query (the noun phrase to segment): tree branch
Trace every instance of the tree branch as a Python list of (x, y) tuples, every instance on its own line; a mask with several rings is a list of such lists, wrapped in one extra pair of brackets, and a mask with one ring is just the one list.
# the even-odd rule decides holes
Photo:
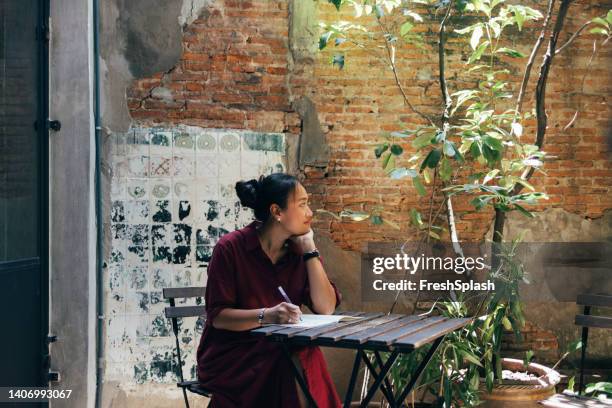
[[(550, 69), (555, 53), (556, 44), (570, 5), (573, 0), (562, 0), (561, 4), (559, 8), (553, 31), (550, 37), (548, 47), (540, 69), (540, 73), (536, 87), (536, 103), (537, 131), (535, 145), (541, 148), (543, 144), (547, 126), (547, 117), (545, 109), (545, 97), (547, 80)], [(503, 231), (506, 215), (502, 209), (495, 208), (495, 219), (493, 235), (493, 243), (502, 243)], [(535, 167), (530, 167), (523, 172), (521, 178), (527, 181), (531, 178), (535, 170)], [(523, 184), (517, 183), (510, 195), (517, 195), (523, 188)], [(492, 268), (497, 267), (498, 261), (498, 257), (493, 255), (492, 264)]]
[[(383, 34), (385, 45), (387, 52), (388, 61), (389, 61), (396, 84), (399, 89), (406, 104), (411, 110), (429, 122), (433, 127), (437, 127), (434, 121), (427, 115), (421, 112), (414, 107), (409, 100), (401, 84), (397, 71), (396, 66), (390, 45), (387, 37)], [(384, 33), (388, 33), (388, 32), (382, 23), (379, 18), (376, 18)]]
[(560, 53), (574, 41), (580, 34), (583, 30), (591, 24), (592, 24), (592, 21), (588, 21), (579, 28), (569, 39), (569, 40), (555, 51), (555, 55), (557, 55)]
[[(445, 27), (452, 10), (452, 4), (449, 4), (445, 15), (440, 25), (439, 34), (438, 59), (439, 61), (439, 79), (444, 106), (444, 110), (442, 116), (442, 122), (444, 127), (448, 127), (450, 112), (452, 101), (449, 94), (445, 76), (445, 41), (446, 43), (445, 34)], [(442, 130), (446, 132), (447, 128)]]
[[(551, 17), (554, 6), (555, 0), (549, 0), (547, 12), (542, 28), (541, 32), (533, 48), (526, 66), (524, 77), (521, 86), (519, 93), (515, 110), (515, 115), (517, 115), (519, 115), (522, 110), (522, 105), (527, 86), (529, 81), (531, 70), (537, 54), (544, 40), (545, 36)], [(516, 116), (515, 117), (516, 122)]]

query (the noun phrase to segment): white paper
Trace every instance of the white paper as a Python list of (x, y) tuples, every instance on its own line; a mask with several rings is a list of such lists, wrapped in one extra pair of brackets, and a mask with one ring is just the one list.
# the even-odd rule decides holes
[(330, 315), (308, 314), (302, 314), (302, 321), (295, 323), (282, 324), (278, 324), (278, 326), (291, 327), (300, 327), (304, 328), (315, 327), (331, 323), (336, 323), (340, 321), (346, 321), (359, 319), (359, 317), (348, 316), (342, 315)]

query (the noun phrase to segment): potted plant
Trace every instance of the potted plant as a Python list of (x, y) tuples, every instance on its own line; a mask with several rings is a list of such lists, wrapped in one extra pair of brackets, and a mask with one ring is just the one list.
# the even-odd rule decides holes
[[(520, 4), (507, 4), (502, 0), (327, 0), (339, 10), (344, 6), (352, 7), (355, 16), (349, 21), (324, 22), (318, 48), (326, 53), (335, 44), (329, 58), (332, 64), (343, 70), (353, 49), (367, 52), (389, 69), (406, 106), (421, 122), (416, 128), (408, 129), (399, 124), (396, 131), (388, 132), (374, 150), (386, 175), (395, 180), (410, 180), (418, 194), (429, 199), (427, 210), (410, 209), (411, 222), (421, 243), (448, 238), (459, 258), (463, 253), (456, 226), (453, 202), (457, 196), (469, 196), (476, 211), (488, 208), (494, 211), (492, 274), (506, 283), (503, 289), (478, 300), (476, 307), (470, 307), (470, 299), (450, 299), (437, 305), (442, 313), (452, 317), (477, 316), (463, 331), (451, 334), (424, 374), (418, 390), (434, 390), (436, 405), (471, 406), (478, 404), (480, 393), (492, 405), (494, 396), (499, 394), (504, 367), (517, 370), (516, 362), (501, 358), (501, 335), (504, 330), (513, 330), (518, 337), (524, 320), (517, 285), (525, 276), (513, 253), (517, 239), (505, 250), (504, 226), (506, 213), (516, 211), (528, 217), (534, 217), (527, 206), (548, 198), (545, 193), (536, 191), (529, 181), (533, 174), (541, 169), (548, 157), (542, 149), (548, 123), (545, 108), (546, 85), (554, 56), (566, 50), (588, 25), (595, 26), (590, 32), (603, 38), (591, 57), (610, 39), (612, 14), (588, 22), (563, 45), (557, 44), (571, 1), (562, 0), (555, 11), (551, 0), (545, 13)], [(424, 112), (408, 97), (398, 65), (403, 51), (428, 48), (423, 33), (433, 29), (439, 34), (432, 50), (437, 53), (442, 110), (436, 117)], [(466, 37), (470, 50), (461, 80), (449, 83), (446, 76), (447, 39), (457, 35)], [(529, 57), (506, 45), (504, 36), (508, 29), (522, 31), (523, 25), (542, 20), (541, 33), (534, 43)], [(391, 213), (380, 206), (360, 211), (345, 210), (338, 215), (322, 210), (339, 220), (370, 221), (377, 225), (385, 223), (399, 229)], [(533, 110), (524, 109), (524, 100), (536, 55), (544, 43), (548, 30), (550, 34), (537, 79)], [(407, 374), (427, 350), (423, 350), (399, 360), (392, 370), (393, 385), (408, 381)], [(517, 92), (511, 92), (508, 81), (509, 66), (525, 59), (522, 80)], [(526, 368), (544, 375), (552, 386), (556, 377), (554, 373), (535, 365)], [(529, 142), (525, 134), (535, 116), (536, 124)], [(452, 30), (451, 21), (457, 24), (470, 23)], [(398, 294), (390, 312), (396, 307)]]

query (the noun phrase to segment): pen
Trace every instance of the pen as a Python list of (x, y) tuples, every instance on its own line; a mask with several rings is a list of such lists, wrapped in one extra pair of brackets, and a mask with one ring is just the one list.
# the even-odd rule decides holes
[[(292, 304), (291, 300), (289, 298), (286, 293), (283, 289), (282, 286), (279, 286), (278, 289), (283, 297), (287, 303), (291, 303)], [(301, 316), (300, 317), (300, 321), (302, 321), (303, 320)]]

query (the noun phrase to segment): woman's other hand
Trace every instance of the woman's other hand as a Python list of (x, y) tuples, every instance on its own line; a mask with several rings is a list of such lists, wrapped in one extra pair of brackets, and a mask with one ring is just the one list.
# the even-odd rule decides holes
[(314, 236), (313, 230), (311, 228), (307, 233), (300, 235), (294, 235), (289, 238), (291, 240), (300, 248), (302, 253), (309, 252), (315, 249)]
[(277, 305), (271, 308), (266, 309), (264, 313), (264, 317), (263, 321), (266, 323), (282, 324), (289, 323), (297, 323), (301, 316), (302, 312), (298, 306), (290, 303), (282, 302)]

